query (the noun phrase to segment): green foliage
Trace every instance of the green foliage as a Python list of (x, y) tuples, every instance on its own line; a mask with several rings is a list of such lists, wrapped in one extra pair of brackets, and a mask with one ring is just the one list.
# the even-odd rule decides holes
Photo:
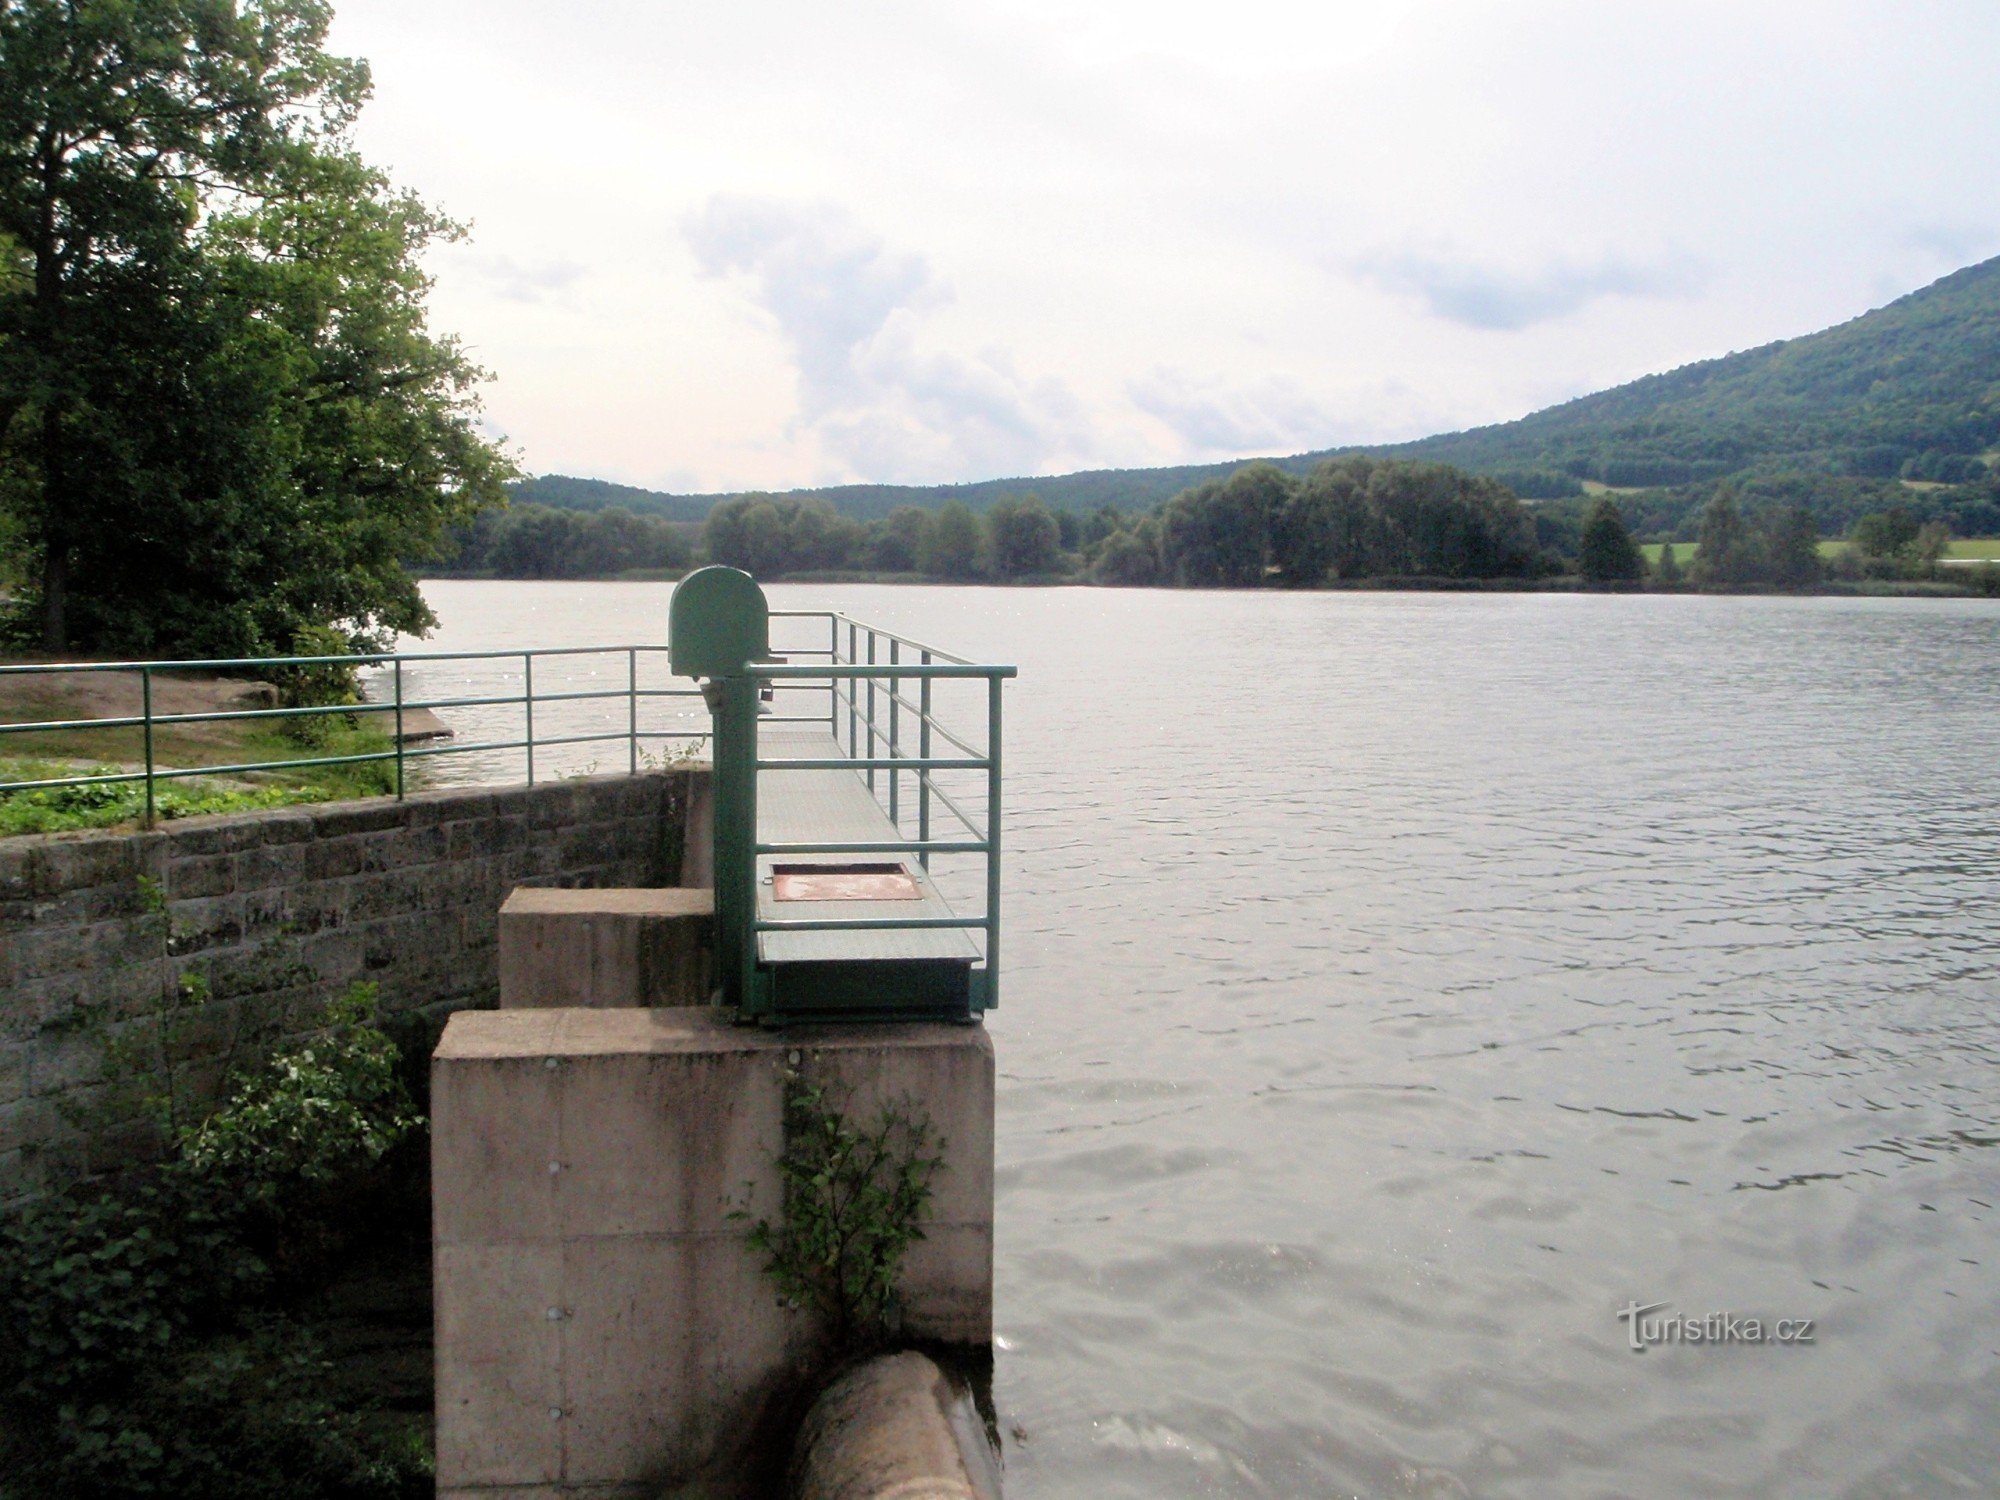
[(1823, 332), (1693, 364), (1553, 407), (1515, 422), (1422, 440), (1386, 451), (1484, 470), (1543, 468), (1615, 485), (1655, 487), (1781, 471), (1894, 479), (1898, 475), (1960, 484), (1985, 478), (1977, 456), (2000, 440), (2000, 399), (1990, 375), (2000, 364), (2000, 259), (1962, 270), (1882, 308)]
[(1116, 586), (1151, 587), (1161, 581), (1162, 573), (1158, 525), (1150, 519), (1131, 530), (1119, 530), (1104, 538), (1097, 550), (1091, 566), (1090, 577), (1093, 582)]
[(1189, 586), (1251, 587), (1263, 584), (1270, 559), (1273, 531), (1296, 492), (1297, 481), (1269, 463), (1247, 465), (1227, 478), (1187, 490), (1169, 503), (1163, 512), (1165, 562), (1176, 581)]
[[(789, 1070), (783, 1075), (785, 1143), (779, 1163), (784, 1195), (782, 1220), (756, 1219), (749, 1234), (751, 1247), (766, 1256), (766, 1271), (785, 1300), (827, 1318), (837, 1346), (844, 1351), (874, 1346), (892, 1331), (898, 1314), (898, 1281), (907, 1247), (924, 1237), (919, 1220), (931, 1197), (931, 1180), (944, 1162), (928, 1121), (895, 1107), (885, 1107), (871, 1126), (857, 1126), (822, 1087)], [(731, 1216), (747, 1220), (748, 1212), (738, 1209)]]
[[(241, 1076), (221, 1108), (169, 1136), (177, 1149), (154, 1167), (133, 1170), (111, 1188), (82, 1188), (32, 1205), (0, 1228), (0, 1473), (0, 1493), (74, 1500), (136, 1496), (414, 1497), (429, 1494), (428, 1462), (404, 1440), (386, 1443), (355, 1414), (334, 1408), (325, 1360), (288, 1307), (304, 1291), (299, 1268), (318, 1264), (356, 1225), (352, 1186), (417, 1125), (368, 990), (358, 988), (330, 1006), (312, 1040)], [(326, 1143), (303, 1143), (301, 1127), (328, 1132)], [(318, 1260), (296, 1253), (309, 1242)]]
[[(141, 819), (146, 808), (143, 782), (123, 782), (0, 793), (0, 837), (118, 826)], [(324, 800), (335, 793), (323, 786), (284, 786), (205, 788), (198, 781), (161, 783), (156, 786), (155, 808), (158, 818), (169, 820), (202, 815), (247, 811)], [(0, 782), (117, 774), (120, 768), (103, 764), (79, 767), (49, 762), (0, 760)]]
[(1579, 570), (1584, 578), (1596, 582), (1632, 581), (1644, 576), (1644, 561), (1625, 524), (1623, 516), (1615, 502), (1601, 495), (1592, 505), (1581, 532), (1578, 545)]
[(954, 581), (965, 581), (977, 577), (981, 542), (979, 522), (962, 502), (954, 500), (947, 503), (934, 514), (922, 537), (918, 553), (918, 568), (929, 576)]
[(0, 289), (0, 497), (44, 645), (144, 654), (247, 655), (279, 652), (305, 627), (338, 623), (366, 640), (434, 623), (402, 561), (435, 551), (447, 527), (498, 501), (511, 466), (477, 430), (476, 366), (425, 327), (423, 251), (459, 232), (353, 155), (348, 130), (369, 89), (366, 66), (323, 50), (330, 9), (320, 0), (16, 0), (0, 9), (0, 223), (29, 273)]
[(1740, 587), (1745, 585), (1806, 586), (1821, 577), (1817, 527), (1810, 512), (1802, 505), (1766, 507), (1753, 517), (1746, 517), (1732, 487), (1723, 487), (1702, 513), (1696, 553), (1688, 572), (1689, 581), (1702, 586)]
[(377, 1026), (376, 986), (359, 983), (329, 1005), (321, 1032), (308, 1045), (277, 1054), (260, 1070), (239, 1079), (229, 1101), (209, 1118), (181, 1133), (180, 1158), (196, 1175), (228, 1184), (246, 1202), (274, 1211), (299, 1188), (320, 1189), (376, 1162), (419, 1124), (399, 1073), (397, 1048)]
[(687, 526), (614, 508), (577, 511), (554, 509), (538, 504), (516, 504), (503, 511), (486, 512), (457, 534), (448, 570), (511, 578), (542, 579), (606, 577), (629, 571), (668, 572), (686, 569), (692, 557)]
[[(358, 704), (361, 698), (357, 667), (344, 661), (324, 660), (271, 667), (266, 674), (278, 691), (281, 706), (289, 708), (332, 708)], [(307, 748), (324, 749), (338, 730), (356, 728), (357, 720), (349, 714), (318, 714), (279, 721), (281, 734)], [(332, 626), (308, 625), (296, 631), (288, 652), (295, 657), (332, 658), (352, 655), (354, 645), (348, 635)]]
[(1046, 576), (1059, 572), (1064, 564), (1060, 525), (1037, 495), (1024, 498), (1010, 497), (993, 505), (985, 519), (993, 571), (1002, 578)]
[(1467, 578), (1525, 576), (1533, 572), (1538, 558), (1533, 523), (1517, 498), (1497, 482), (1441, 466), (1353, 458), (1327, 461), (1291, 488), (1272, 529), (1272, 560), (1288, 583), (1313, 585), (1327, 580), (1396, 577)]
[(1895, 505), (1885, 511), (1871, 512), (1855, 521), (1848, 533), (1856, 551), (1864, 558), (1883, 559), (1896, 557), (1914, 544), (1919, 528), (1918, 519), (1906, 505)]
[(1663, 587), (1678, 587), (1683, 581), (1684, 575), (1678, 560), (1676, 544), (1670, 541), (1663, 545), (1653, 572), (1657, 583)]

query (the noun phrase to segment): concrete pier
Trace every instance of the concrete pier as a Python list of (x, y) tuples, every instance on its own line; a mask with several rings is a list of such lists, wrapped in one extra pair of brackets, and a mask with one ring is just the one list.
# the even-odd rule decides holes
[(748, 1240), (752, 1220), (781, 1214), (782, 1076), (789, 1068), (830, 1090), (858, 1122), (872, 1119), (887, 1102), (929, 1118), (944, 1158), (920, 1241), (911, 1247), (901, 1277), (907, 1335), (982, 1346), (991, 1340), (993, 1052), (983, 1027), (915, 1024), (759, 1031), (707, 1008), (518, 1009), (454, 1015), (435, 1054), (432, 1087), (440, 1500), (737, 1495), (790, 1441), (774, 1426), (825, 1349), (826, 1333), (809, 1314), (782, 1305)]
[(499, 1002), (502, 1009), (617, 1006), (630, 1007), (692, 1006), (707, 1003), (712, 983), (713, 891), (705, 888), (585, 889), (522, 886), (512, 892), (500, 909), (498, 927)]

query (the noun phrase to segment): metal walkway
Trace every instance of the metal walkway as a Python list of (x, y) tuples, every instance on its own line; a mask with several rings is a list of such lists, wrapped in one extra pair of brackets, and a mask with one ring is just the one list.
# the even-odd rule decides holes
[[(975, 663), (829, 610), (773, 611), (753, 579), (738, 570), (711, 565), (678, 584), (669, 608), (670, 660), (675, 674), (699, 679), (714, 717), (716, 944), (721, 1001), (760, 1024), (869, 1019), (974, 1021), (997, 1003), (1000, 945), (1001, 690), (1014, 667)], [(984, 910), (957, 915), (934, 883), (931, 866), (939, 858), (977, 858), (984, 864)], [(939, 722), (947, 705), (984, 714), (985, 731)], [(794, 638), (773, 641), (773, 623)]]
[[(761, 732), (759, 750), (768, 767), (758, 784), (757, 835), (759, 844), (907, 843), (869, 789), (862, 772), (842, 769), (776, 769), (769, 762), (847, 758), (836, 738), (811, 731), (772, 729)], [(757, 917), (760, 921), (949, 918), (954, 914), (919, 861), (892, 855), (759, 856)], [(942, 961), (969, 964), (981, 958), (979, 946), (964, 928), (843, 928), (825, 930), (765, 930), (758, 933), (758, 960), (765, 965), (838, 962)], [(916, 897), (895, 899), (844, 898), (829, 900), (780, 899), (774, 873), (808, 863), (817, 869), (894, 867), (914, 882)]]

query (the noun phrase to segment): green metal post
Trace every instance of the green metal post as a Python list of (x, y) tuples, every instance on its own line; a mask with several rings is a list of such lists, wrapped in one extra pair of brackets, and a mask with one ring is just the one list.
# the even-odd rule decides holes
[[(839, 679), (830, 676), (828, 681), (829, 703), (829, 736), (838, 744)], [(839, 630), (837, 617), (829, 611), (827, 618), (829, 623), (829, 644), (828, 659), (830, 664), (839, 664)]]
[[(899, 754), (899, 679), (892, 673), (888, 680), (889, 702), (888, 756), (893, 761)], [(899, 793), (900, 771), (892, 765), (888, 774), (889, 786), (888, 813), (891, 824), (900, 832), (899, 807)], [(899, 641), (892, 637), (890, 641), (889, 657), (892, 668), (899, 663)]]
[(396, 765), (396, 796), (399, 801), (405, 799), (405, 767), (403, 698), (403, 665), (400, 655), (394, 661), (394, 691), (395, 707), (394, 722)]
[(997, 1009), (999, 961), (999, 916), (1001, 869), (1002, 678), (996, 675), (988, 678), (989, 700), (989, 721), (987, 750), (988, 772), (986, 930), (986, 1009)]
[(756, 841), (756, 783), (758, 683), (744, 674), (712, 678), (709, 693), (714, 719), (713, 773), (715, 780), (715, 823), (714, 842), (717, 958), (726, 1002), (748, 1010), (754, 1006), (756, 953), (752, 926), (756, 913), (756, 858), (751, 851)]
[(524, 734), (527, 783), (532, 786), (535, 778), (532, 661), (532, 653), (524, 653)]
[[(858, 683), (850, 678), (848, 689), (848, 755), (851, 760), (857, 755)], [(859, 661), (857, 626), (850, 620), (847, 662), (853, 665)]]
[(145, 826), (150, 830), (154, 825), (156, 809), (155, 784), (154, 729), (152, 718), (152, 676), (150, 667), (144, 667), (141, 672), (142, 684), (142, 703), (146, 805)]
[[(920, 680), (920, 759), (927, 761), (931, 758), (931, 719), (932, 679), (927, 675)], [(927, 844), (930, 838), (930, 771), (927, 767), (918, 774), (919, 806), (918, 841)], [(930, 856), (928, 849), (920, 849), (919, 863), (927, 872)], [(932, 661), (931, 651), (924, 649), (921, 653), (921, 665), (928, 667)]]
[(638, 770), (638, 727), (636, 648), (629, 648), (628, 653), (628, 723), (630, 774), (636, 775)]
[[(871, 675), (866, 682), (866, 713), (867, 741), (866, 758), (871, 761), (876, 758), (877, 741), (876, 722), (876, 693), (875, 680)], [(868, 632), (867, 662), (871, 667), (876, 663), (877, 649), (877, 633), (871, 628)], [(875, 790), (876, 773), (872, 764), (866, 771), (867, 785), (871, 793)]]

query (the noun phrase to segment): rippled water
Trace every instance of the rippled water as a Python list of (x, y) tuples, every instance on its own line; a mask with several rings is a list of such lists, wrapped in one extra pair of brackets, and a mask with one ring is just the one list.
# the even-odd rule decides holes
[[(1785, 1496), (1990, 1493), (2000, 1488), (2000, 943), (2000, 606), (1973, 602), (907, 589), (775, 587), (778, 606), (839, 605), (969, 654), (1021, 664), (1009, 700), (1005, 1007), (990, 1020), (1001, 1060), (997, 1375), (1011, 1496)], [(444, 646), (661, 637), (666, 586), (432, 583)], [(1811, 1346), (1681, 1346), (1631, 1353), (1616, 1310), (1630, 1303), (1818, 1321)]]

